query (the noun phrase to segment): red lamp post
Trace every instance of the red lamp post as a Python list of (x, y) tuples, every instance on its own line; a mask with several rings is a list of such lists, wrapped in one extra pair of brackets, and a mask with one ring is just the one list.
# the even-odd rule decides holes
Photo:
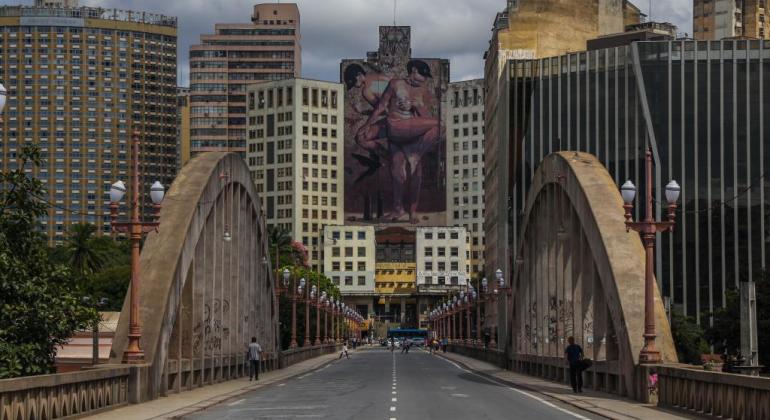
[(130, 221), (126, 222), (117, 222), (119, 203), (126, 191), (125, 184), (119, 180), (110, 187), (110, 208), (111, 228), (113, 232), (127, 233), (131, 244), (131, 273), (128, 344), (123, 357), (123, 363), (144, 363), (144, 354), (140, 344), (142, 334), (139, 313), (140, 301), (139, 297), (140, 285), (140, 245), (142, 239), (147, 233), (158, 230), (161, 205), (164, 195), (164, 187), (157, 181), (152, 185), (150, 194), (153, 202), (153, 211), (154, 221), (144, 222), (140, 214), (139, 175), (139, 133), (135, 131), (132, 138), (132, 150), (131, 161), (132, 171), (131, 186), (132, 192)]
[(639, 354), (639, 362), (650, 364), (661, 362), (661, 356), (655, 345), (656, 332), (655, 327), (654, 300), (654, 246), (656, 234), (661, 232), (674, 231), (677, 203), (681, 189), (674, 179), (665, 186), (665, 194), (668, 205), (668, 221), (655, 221), (653, 217), (652, 172), (652, 151), (648, 148), (646, 155), (646, 164), (645, 168), (646, 176), (646, 210), (645, 219), (640, 222), (633, 222), (632, 217), (633, 202), (636, 194), (636, 188), (630, 180), (621, 186), (621, 194), (624, 201), (624, 205), (627, 231), (635, 231), (640, 233), (645, 250), (645, 320), (644, 345)]
[(310, 308), (311, 298), (309, 290), (310, 290), (310, 287), (302, 289), (306, 292), (304, 292), (302, 298), (305, 303), (305, 330), (303, 343), (303, 347), (307, 347), (311, 345), (310, 336)]

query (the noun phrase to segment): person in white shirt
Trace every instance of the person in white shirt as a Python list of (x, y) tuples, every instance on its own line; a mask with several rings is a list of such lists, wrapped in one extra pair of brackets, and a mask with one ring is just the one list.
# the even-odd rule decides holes
[(251, 342), (248, 347), (248, 358), (250, 366), (250, 381), (253, 379), (258, 381), (259, 367), (260, 357), (262, 352), (262, 348), (257, 342), (256, 337), (252, 337)]
[(346, 341), (343, 345), (341, 353), (339, 357), (339, 359), (341, 359), (343, 355), (347, 358), (349, 359), (347, 343)]

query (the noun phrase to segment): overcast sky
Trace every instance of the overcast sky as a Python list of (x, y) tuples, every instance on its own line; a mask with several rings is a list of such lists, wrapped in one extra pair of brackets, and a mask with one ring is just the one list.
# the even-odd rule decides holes
[[(496, 13), (505, 7), (506, 0), (397, 0), (396, 24), (412, 26), (412, 51), (414, 56), (442, 58), (450, 59), (452, 81), (483, 77), (483, 53), (487, 48), (492, 23)], [(302, 77), (334, 81), (339, 81), (339, 63), (342, 58), (364, 58), (366, 51), (377, 50), (378, 26), (393, 24), (393, 0), (297, 0), (301, 15)], [(248, 22), (256, 0), (79, 0), (82, 5), (107, 7), (154, 12), (178, 17), (179, 31), (179, 68), (178, 81), (181, 86), (189, 86), (188, 67), (189, 45), (197, 43), (199, 34), (212, 32), (214, 23)], [(692, 0), (652, 0), (652, 18), (657, 21), (668, 21), (678, 26), (680, 32), (692, 33)], [(636, 4), (647, 14), (650, 0), (636, 0)], [(5, 3), (19, 4), (15, 2), (1, 1)], [(32, 0), (23, 3), (32, 4)]]

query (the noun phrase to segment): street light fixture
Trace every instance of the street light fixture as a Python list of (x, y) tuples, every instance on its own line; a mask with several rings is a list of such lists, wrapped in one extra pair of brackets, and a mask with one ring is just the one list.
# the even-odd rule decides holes
[(653, 178), (652, 174), (653, 168), (652, 150), (648, 148), (646, 155), (645, 173), (646, 177), (646, 193), (645, 202), (646, 210), (645, 219), (640, 222), (633, 222), (632, 217), (633, 202), (636, 195), (636, 188), (630, 180), (626, 181), (620, 188), (624, 204), (626, 224), (627, 231), (634, 231), (640, 234), (645, 250), (645, 299), (644, 303), (645, 309), (645, 320), (644, 345), (639, 354), (639, 363), (661, 363), (661, 356), (655, 345), (656, 332), (655, 327), (654, 300), (654, 249), (656, 234), (674, 230), (676, 214), (677, 203), (681, 189), (677, 182), (672, 180), (665, 186), (665, 194), (668, 205), (668, 221), (654, 221), (653, 216), (653, 201), (652, 188)]
[(139, 132), (134, 132), (132, 139), (132, 152), (131, 156), (132, 176), (131, 182), (132, 192), (130, 221), (126, 222), (117, 222), (119, 204), (126, 192), (125, 184), (121, 181), (114, 182), (110, 189), (110, 210), (111, 228), (113, 232), (128, 233), (131, 244), (131, 272), (128, 345), (123, 358), (123, 363), (144, 363), (144, 353), (140, 346), (141, 334), (141, 323), (139, 318), (140, 262), (140, 245), (142, 239), (147, 233), (158, 230), (161, 204), (165, 194), (165, 188), (157, 180), (151, 187), (150, 197), (153, 203), (154, 221), (145, 222), (141, 220), (140, 210), (139, 177)]

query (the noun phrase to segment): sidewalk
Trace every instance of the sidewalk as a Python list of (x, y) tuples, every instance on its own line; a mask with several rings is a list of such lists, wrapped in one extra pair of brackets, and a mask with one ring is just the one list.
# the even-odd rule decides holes
[(547, 380), (502, 369), (488, 363), (464, 356), (452, 353), (441, 353), (440, 356), (482, 376), (490, 377), (511, 386), (533, 391), (581, 409), (606, 418), (623, 420), (636, 419), (650, 419), (661, 420), (691, 418), (698, 418), (661, 409), (651, 404), (644, 404), (612, 394), (588, 390), (580, 394), (574, 394), (572, 390), (568, 385)]
[(173, 394), (140, 404), (132, 404), (84, 418), (90, 419), (123, 420), (137, 420), (178, 418), (199, 411), (226, 401), (248, 392), (298, 376), (319, 368), (332, 362), (338, 358), (339, 354), (335, 352), (298, 363), (289, 367), (259, 374), (259, 381), (251, 382), (245, 377), (197, 388), (177, 394)]

